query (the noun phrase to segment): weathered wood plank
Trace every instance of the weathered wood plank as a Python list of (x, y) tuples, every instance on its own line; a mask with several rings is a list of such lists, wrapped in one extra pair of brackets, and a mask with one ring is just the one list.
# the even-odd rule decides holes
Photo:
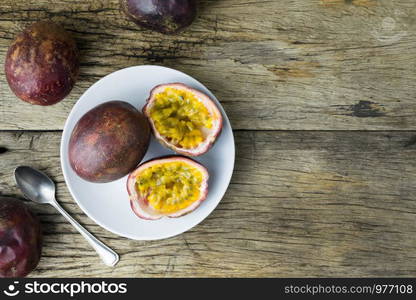
[(294, 132), (236, 131), (237, 157), (235, 172), (229, 190), (217, 209), (201, 224), (185, 234), (167, 240), (151, 242), (137, 242), (118, 237), (102, 229), (85, 216), (70, 197), (64, 184), (59, 164), (59, 150), (60, 132), (0, 132), (0, 146), (9, 150), (0, 155), (0, 190), (2, 195), (20, 195), (15, 186), (12, 176), (13, 169), (20, 164), (29, 164), (46, 171), (58, 182), (58, 199), (69, 212), (91, 231), (121, 254), (121, 262), (113, 269), (103, 266), (83, 238), (61, 217), (51, 208), (35, 205), (31, 205), (39, 214), (44, 225), (45, 237), (44, 255), (38, 269), (32, 276), (116, 276), (287, 276), (416, 276), (416, 198), (416, 159), (416, 132)]
[(415, 0), (349, 0), (291, 0), (279, 1), (201, 0), (200, 16), (189, 30), (177, 36), (165, 36), (138, 28), (124, 17), (118, 9), (118, 0), (90, 0), (54, 1), (53, 6), (47, 0), (3, 0), (0, 4), (0, 61), (4, 61), (5, 54), (13, 36), (26, 25), (39, 19), (50, 18), (61, 23), (75, 35), (82, 53), (82, 66), (80, 80), (70, 96), (63, 102), (52, 107), (34, 107), (17, 100), (7, 86), (3, 71), (0, 75), (0, 129), (61, 129), (73, 104), (90, 85), (104, 75), (121, 68), (142, 64), (161, 64), (187, 72), (207, 85), (221, 100), (236, 129), (357, 130), (416, 130), (414, 114), (416, 107), (414, 84), (416, 77), (416, 23), (414, 19), (416, 4)]

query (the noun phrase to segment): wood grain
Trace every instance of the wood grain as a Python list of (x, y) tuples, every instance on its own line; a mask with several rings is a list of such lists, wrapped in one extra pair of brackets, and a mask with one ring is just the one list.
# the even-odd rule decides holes
[(58, 199), (69, 212), (92, 232), (121, 254), (121, 262), (114, 268), (105, 267), (83, 239), (68, 223), (51, 208), (30, 204), (42, 220), (45, 236), (44, 254), (39, 266), (32, 276), (47, 277), (94, 277), (98, 276), (117, 277), (141, 277), (145, 276), (168, 277), (218, 276), (222, 277), (327, 276), (414, 276), (416, 272), (416, 202), (414, 198), (416, 191), (416, 132), (313, 132), (237, 131), (236, 135), (237, 157), (235, 172), (229, 190), (217, 209), (202, 223), (187, 233), (170, 239), (152, 242), (137, 242), (118, 237), (104, 230), (84, 215), (69, 195), (64, 183), (59, 164), (60, 132), (1, 132), (0, 147), (7, 149), (0, 157), (0, 194), (21, 196), (14, 184), (12, 174), (14, 168), (22, 163), (37, 167), (51, 175), (58, 184)]
[(4, 72), (0, 72), (0, 129), (61, 130), (74, 103), (89, 86), (103, 76), (124, 67), (145, 64), (158, 64), (176, 68), (197, 78), (216, 94), (224, 106), (235, 129), (283, 130), (416, 130), (414, 114), (416, 107), (414, 83), (416, 79), (416, 24), (415, 20), (416, 4), (415, 0), (314, 0), (252, 1), (230, 0), (201, 0), (199, 17), (189, 30), (177, 36), (165, 36), (138, 28), (120, 13), (117, 0), (57, 0), (52, 4), (46, 0), (2, 0), (0, 4), (0, 61), (4, 61), (7, 48), (16, 33), (30, 23), (42, 19), (51, 19), (62, 24), (75, 35), (82, 54), (81, 76), (71, 95), (61, 103), (47, 108), (31, 106), (18, 100), (7, 87)]

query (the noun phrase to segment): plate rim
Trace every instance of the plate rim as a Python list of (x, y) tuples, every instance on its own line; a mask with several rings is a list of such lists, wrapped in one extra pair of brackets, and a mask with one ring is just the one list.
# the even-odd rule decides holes
[[(217, 98), (207, 87), (194, 77), (183, 72), (172, 68), (158, 65), (150, 65), (147, 64), (143, 65), (139, 65), (131, 66), (114, 71), (100, 78), (87, 88), (78, 99), (72, 107), (70, 113), (68, 114), (64, 124), (60, 141), (60, 161), (61, 169), (67, 189), (68, 189), (73, 200), (87, 217), (104, 229), (116, 235), (121, 237), (139, 241), (153, 241), (166, 239), (175, 237), (190, 230), (199, 224), (211, 215), (211, 214), (219, 205), (228, 189), (234, 173), (235, 163), (235, 141), (233, 129), (230, 121), (221, 103)], [(68, 179), (67, 169), (64, 162), (64, 141), (67, 130), (68, 132), (69, 121), (73, 116), (75, 109), (80, 102), (80, 100), (85, 94), (102, 80), (116, 73), (122, 72), (131, 69), (142, 68), (145, 67), (154, 67), (174, 71), (191, 78), (210, 92), (214, 97), (223, 115), (223, 118), (226, 119), (230, 127), (231, 137), (232, 152), (231, 175), (226, 183), (226, 187), (219, 197), (219, 199), (213, 208), (203, 217), (188, 228), (184, 230), (179, 230), (173, 234), (163, 235), (155, 237), (146, 236), (142, 238), (138, 238), (133, 236), (127, 235), (111, 228), (95, 218), (91, 216), (75, 195)], [(139, 164), (143, 162), (142, 160)]]

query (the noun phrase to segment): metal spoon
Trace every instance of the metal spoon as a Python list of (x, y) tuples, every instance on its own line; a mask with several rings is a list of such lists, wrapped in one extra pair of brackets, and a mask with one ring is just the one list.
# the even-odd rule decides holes
[(55, 184), (47, 175), (37, 170), (27, 166), (20, 166), (15, 169), (15, 179), (18, 186), (27, 198), (37, 203), (44, 204), (49, 204), (56, 208), (82, 235), (97, 252), (104, 263), (109, 266), (114, 266), (119, 260), (118, 254), (98, 240), (69, 215), (58, 203), (55, 198)]

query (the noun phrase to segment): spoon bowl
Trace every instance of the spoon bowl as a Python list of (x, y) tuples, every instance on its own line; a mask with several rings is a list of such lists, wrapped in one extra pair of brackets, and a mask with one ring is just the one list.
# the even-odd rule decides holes
[(20, 166), (15, 169), (15, 176), (16, 182), (19, 187), (25, 196), (29, 199), (37, 203), (44, 204), (51, 204), (52, 202), (56, 202), (55, 197), (55, 184), (47, 175), (40, 171), (30, 167), (26, 166)]

